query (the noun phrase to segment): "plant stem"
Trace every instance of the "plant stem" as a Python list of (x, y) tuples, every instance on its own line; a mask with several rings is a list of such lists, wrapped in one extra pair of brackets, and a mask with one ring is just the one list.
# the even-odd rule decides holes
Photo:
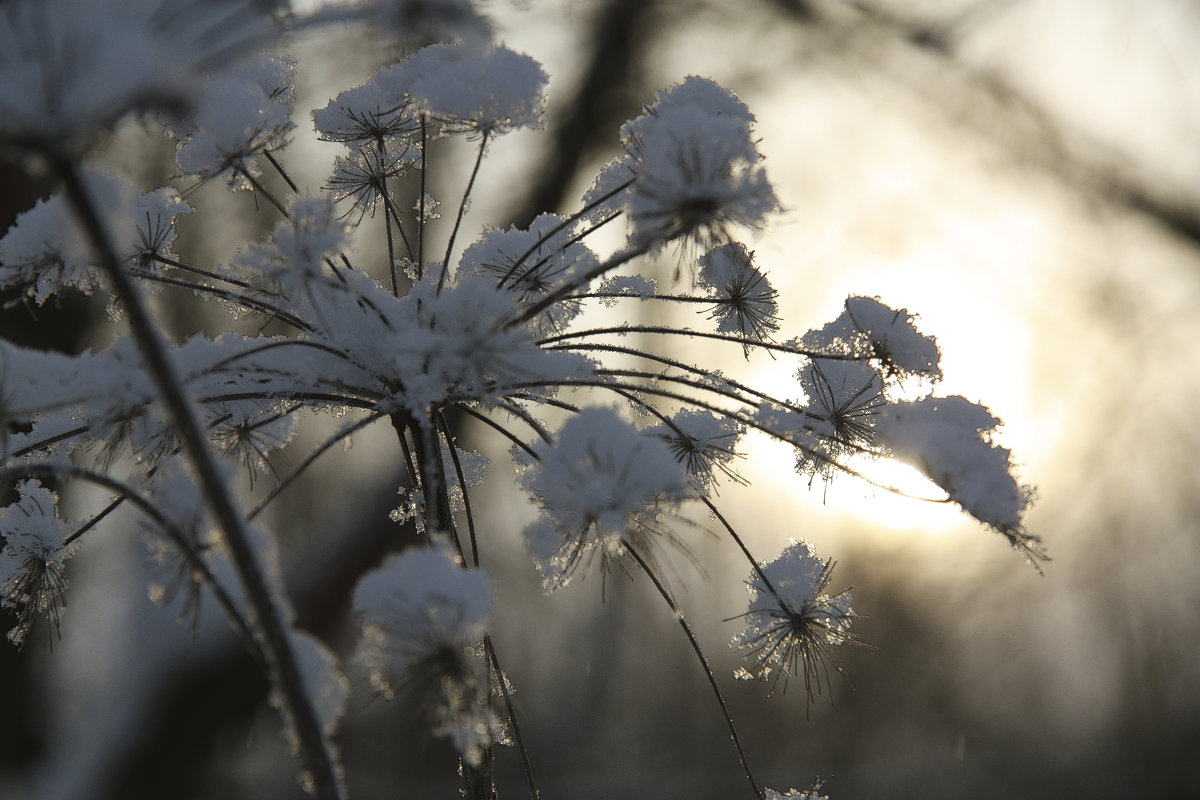
[(463, 193), (457, 212), (454, 224), (451, 231), (443, 260), (437, 288), (438, 294), (442, 290), (450, 267), (450, 259), (458, 232), (485, 152), (489, 134), (485, 131), (482, 135), (476, 158), (468, 181)]
[(640, 554), (626, 542), (625, 547), (665, 601), (676, 617), (699, 661), (720, 706), (729, 729), (731, 738), (744, 773), (759, 800), (765, 800), (762, 790), (752, 773), (730, 712), (703, 651), (684, 615), (667, 590)]
[(183, 449), (194, 470), (206, 501), (225, 536), (225, 541), (257, 623), (256, 630), (273, 673), (272, 679), (287, 714), (295, 728), (301, 760), (311, 782), (312, 794), (320, 800), (339, 800), (343, 795), (315, 713), (306, 692), (282, 615), (250, 541), (249, 531), (215, 465), (196, 414), (183, 393), (182, 383), (167, 355), (167, 346), (162, 335), (151, 320), (140, 293), (120, 263), (114, 247), (74, 163), (64, 157), (56, 164), (67, 196), (118, 296), (125, 308), (132, 333), (148, 371), (183, 442)]

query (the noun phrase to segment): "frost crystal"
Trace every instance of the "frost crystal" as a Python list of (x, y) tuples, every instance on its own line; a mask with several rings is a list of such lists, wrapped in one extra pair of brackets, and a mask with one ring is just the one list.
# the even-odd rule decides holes
[(824, 783), (818, 780), (814, 785), (805, 790), (800, 790), (793, 788), (785, 792), (781, 792), (768, 788), (765, 789), (765, 800), (829, 800), (828, 796), (818, 793)]
[[(617, 295), (625, 297), (635, 297), (641, 299), (649, 299), (655, 297), (658, 291), (657, 282), (653, 279), (638, 275), (630, 276), (615, 276), (604, 281), (600, 287), (600, 293), (608, 295)], [(617, 298), (606, 298), (601, 302), (610, 307), (615, 306)]]

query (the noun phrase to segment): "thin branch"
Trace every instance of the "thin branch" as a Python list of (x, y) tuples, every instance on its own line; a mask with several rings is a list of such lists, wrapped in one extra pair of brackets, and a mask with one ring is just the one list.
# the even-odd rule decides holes
[(468, 529), (468, 534), (472, 552), (472, 560), (475, 568), (479, 568), (480, 564), (475, 522), (470, 502), (467, 482), (448, 422), (440, 409), (437, 413), (437, 420), (451, 457), (462, 496)]
[(528, 750), (523, 739), (518, 721), (504, 674), (500, 666), (490, 635), (485, 635), (484, 643), (492, 668), (496, 675), (503, 696), (515, 743), (521, 756), (523, 768), (529, 788), (531, 800), (538, 800), (540, 793), (535, 780)]
[(479, 147), (474, 164), (457, 210), (456, 218), (451, 231), (443, 260), (436, 293), (440, 294), (450, 268), (450, 260), (455, 242), (466, 208), (472, 190), (482, 162), (488, 139), (488, 131), (486, 130), (482, 133)]
[(234, 171), (239, 174), (248, 181), (256, 193), (260, 194), (270, 202), (281, 214), (286, 219), (290, 218), (290, 213), (284, 205), (256, 179), (251, 175), (249, 171), (243, 168), (238, 168)]
[(314, 795), (321, 800), (339, 800), (343, 793), (316, 714), (308, 696), (285, 624), (251, 542), (251, 536), (212, 457), (199, 422), (182, 389), (183, 384), (167, 354), (167, 344), (151, 320), (140, 293), (122, 267), (108, 233), (74, 163), (65, 157), (55, 163), (67, 196), (117, 294), (125, 308), (131, 330), (152, 381), (157, 388), (183, 442), (184, 451), (196, 473), (205, 499), (225, 536), (225, 543), (256, 617), (257, 627), (284, 707), (296, 732), (301, 758), (312, 782)]
[(339, 442), (343, 441), (362, 429), (386, 415), (382, 412), (375, 412), (365, 418), (342, 429), (330, 437), (305, 458), (303, 462), (298, 466), (269, 493), (247, 517), (247, 521), (253, 520), (277, 497), (294, 482), (322, 455)]
[(280, 163), (269, 150), (264, 150), (262, 153), (277, 172), (287, 184), (293, 193), (299, 194), (299, 189), (297, 185)]
[(753, 775), (731, 714), (718, 685), (707, 658), (684, 615), (665, 587), (636, 549), (628, 542), (624, 542), (625, 547), (662, 597), (677, 619), (697, 658), (721, 709), (730, 732), (730, 737), (733, 743), (746, 778), (751, 785), (758, 800), (765, 800), (763, 792)]

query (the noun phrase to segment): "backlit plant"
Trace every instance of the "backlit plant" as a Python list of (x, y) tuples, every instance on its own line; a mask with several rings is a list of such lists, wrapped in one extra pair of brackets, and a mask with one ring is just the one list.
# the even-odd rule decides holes
[[(780, 541), (781, 553), (761, 562), (718, 507), (717, 485), (738, 482), (739, 441), (754, 430), (793, 448), (800, 482), (827, 481), (869, 459), (896, 459), (919, 468), (945, 495), (1032, 559), (1045, 558), (1023, 521), (1032, 493), (1015, 479), (1009, 452), (992, 440), (1000, 420), (960, 396), (938, 396), (939, 350), (910, 313), (869, 297), (850, 297), (834, 322), (789, 339), (766, 271), (737, 237), (761, 232), (780, 208), (757, 145), (754, 115), (730, 90), (693, 75), (660, 92), (618, 132), (622, 153), (604, 168), (576, 210), (548, 210), (526, 227), (462, 231), (466, 210), (493, 141), (513, 130), (541, 126), (546, 75), (534, 59), (488, 40), (487, 23), (466, 3), (336, 6), (308, 17), (271, 13), (250, 2), (13, 0), (0, 9), (0, 145), (57, 180), (58, 190), (19, 216), (0, 242), (0, 282), (33, 308), (69, 291), (104, 297), (122, 332), (107, 349), (68, 356), (0, 343), (0, 410), (4, 426), (2, 477), (16, 498), (0, 512), (0, 597), (18, 621), (7, 637), (18, 648), (41, 619), (57, 634), (68, 592), (66, 573), (80, 537), (104, 535), (102, 520), (116, 504), (134, 506), (157, 535), (157, 557), (176, 564), (192, 595), (214, 597), (268, 676), (307, 789), (323, 800), (354, 795), (334, 747), (348, 692), (343, 670), (364, 668), (373, 686), (457, 747), (465, 796), (493, 797), (496, 748), (516, 744), (528, 766), (498, 649), (488, 632), (492, 587), (486, 571), (490, 519), (471, 502), (490, 458), (511, 461), (536, 516), (523, 535), (549, 593), (596, 569), (644, 576), (676, 616), (723, 713), (750, 791), (759, 798), (817, 797), (819, 784), (781, 794), (756, 781), (716, 677), (661, 572), (701, 526), (682, 515), (693, 506), (745, 557), (750, 600), (731, 643), (746, 656), (740, 677), (803, 682), (810, 702), (839, 667), (834, 648), (859, 643), (850, 593), (836, 590), (832, 564), (805, 542)], [(396, 553), (362, 577), (353, 593), (362, 642), (347, 668), (324, 643), (298, 629), (280, 580), (276, 536), (257, 515), (322, 454), (369, 426), (390, 427), (408, 480), (393, 519), (421, 530), (426, 545)], [(416, 11), (399, 57), (310, 114), (316, 134), (334, 150), (324, 191), (302, 194), (286, 172), (287, 144), (308, 118), (293, 112), (295, 63), (281, 53), (290, 32), (340, 22), (375, 30)], [(252, 195), (274, 228), (225, 264), (191, 264), (176, 252), (176, 219), (193, 211), (187, 189), (213, 179), (228, 182), (234, 204)], [(177, 146), (178, 180), (146, 193), (89, 160), (97, 136), (132, 114), (161, 127)], [(168, 342), (147, 298), (164, 286), (181, 287), (229, 314), (229, 332)], [(722, 374), (720, 361), (680, 344), (722, 345), (733, 360), (766, 350), (798, 379), (790, 396), (776, 396)], [(448, 137), (464, 137), (472, 150), (468, 182), (453, 200), (433, 198), (425, 179)], [(308, 410), (338, 416), (340, 430), (290, 470), (277, 457)], [(603, 323), (597, 308), (694, 306), (695, 326)], [(110, 495), (106, 506), (69, 521), (58, 508), (58, 491), (77, 482), (97, 486)], [(462, 421), (489, 426), (511, 442), (510, 451), (482, 455), (455, 447)], [(623, 240), (606, 253), (591, 248), (592, 233), (624, 228)], [(380, 237), (385, 258), (349, 257), (363, 237)], [(273, 483), (264, 503), (250, 511), (243, 490), (264, 479)], [(668, 288), (645, 273), (673, 259)], [(293, 190), (277, 197), (263, 180), (276, 172)]]

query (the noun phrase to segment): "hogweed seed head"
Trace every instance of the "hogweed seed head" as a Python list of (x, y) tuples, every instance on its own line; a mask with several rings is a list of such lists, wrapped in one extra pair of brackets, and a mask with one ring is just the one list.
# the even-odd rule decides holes
[(779, 556), (753, 573), (748, 581), (750, 600), (747, 612), (743, 615), (744, 628), (731, 639), (731, 646), (744, 652), (753, 662), (751, 668), (738, 670), (737, 677), (769, 680), (773, 689), (782, 680), (785, 691), (789, 677), (800, 675), (803, 679), (808, 703), (812, 702), (828, 681), (830, 668), (844, 674), (832, 651), (832, 647), (843, 644), (861, 645), (852, 623), (858, 618), (851, 606), (852, 599), (848, 589), (832, 596), (826, 592), (835, 562), (818, 558), (808, 542), (793, 540)]
[(4, 547), (0, 554), (0, 606), (17, 610), (18, 624), (8, 632), (8, 640), (20, 648), (38, 617), (45, 617), (54, 634), (60, 635), (62, 610), (67, 582), (64, 576), (64, 562), (76, 552), (77, 545), (65, 543), (72, 527), (57, 515), (57, 494), (31, 479), (17, 485), (19, 500), (0, 510), (0, 536), (4, 541)]

